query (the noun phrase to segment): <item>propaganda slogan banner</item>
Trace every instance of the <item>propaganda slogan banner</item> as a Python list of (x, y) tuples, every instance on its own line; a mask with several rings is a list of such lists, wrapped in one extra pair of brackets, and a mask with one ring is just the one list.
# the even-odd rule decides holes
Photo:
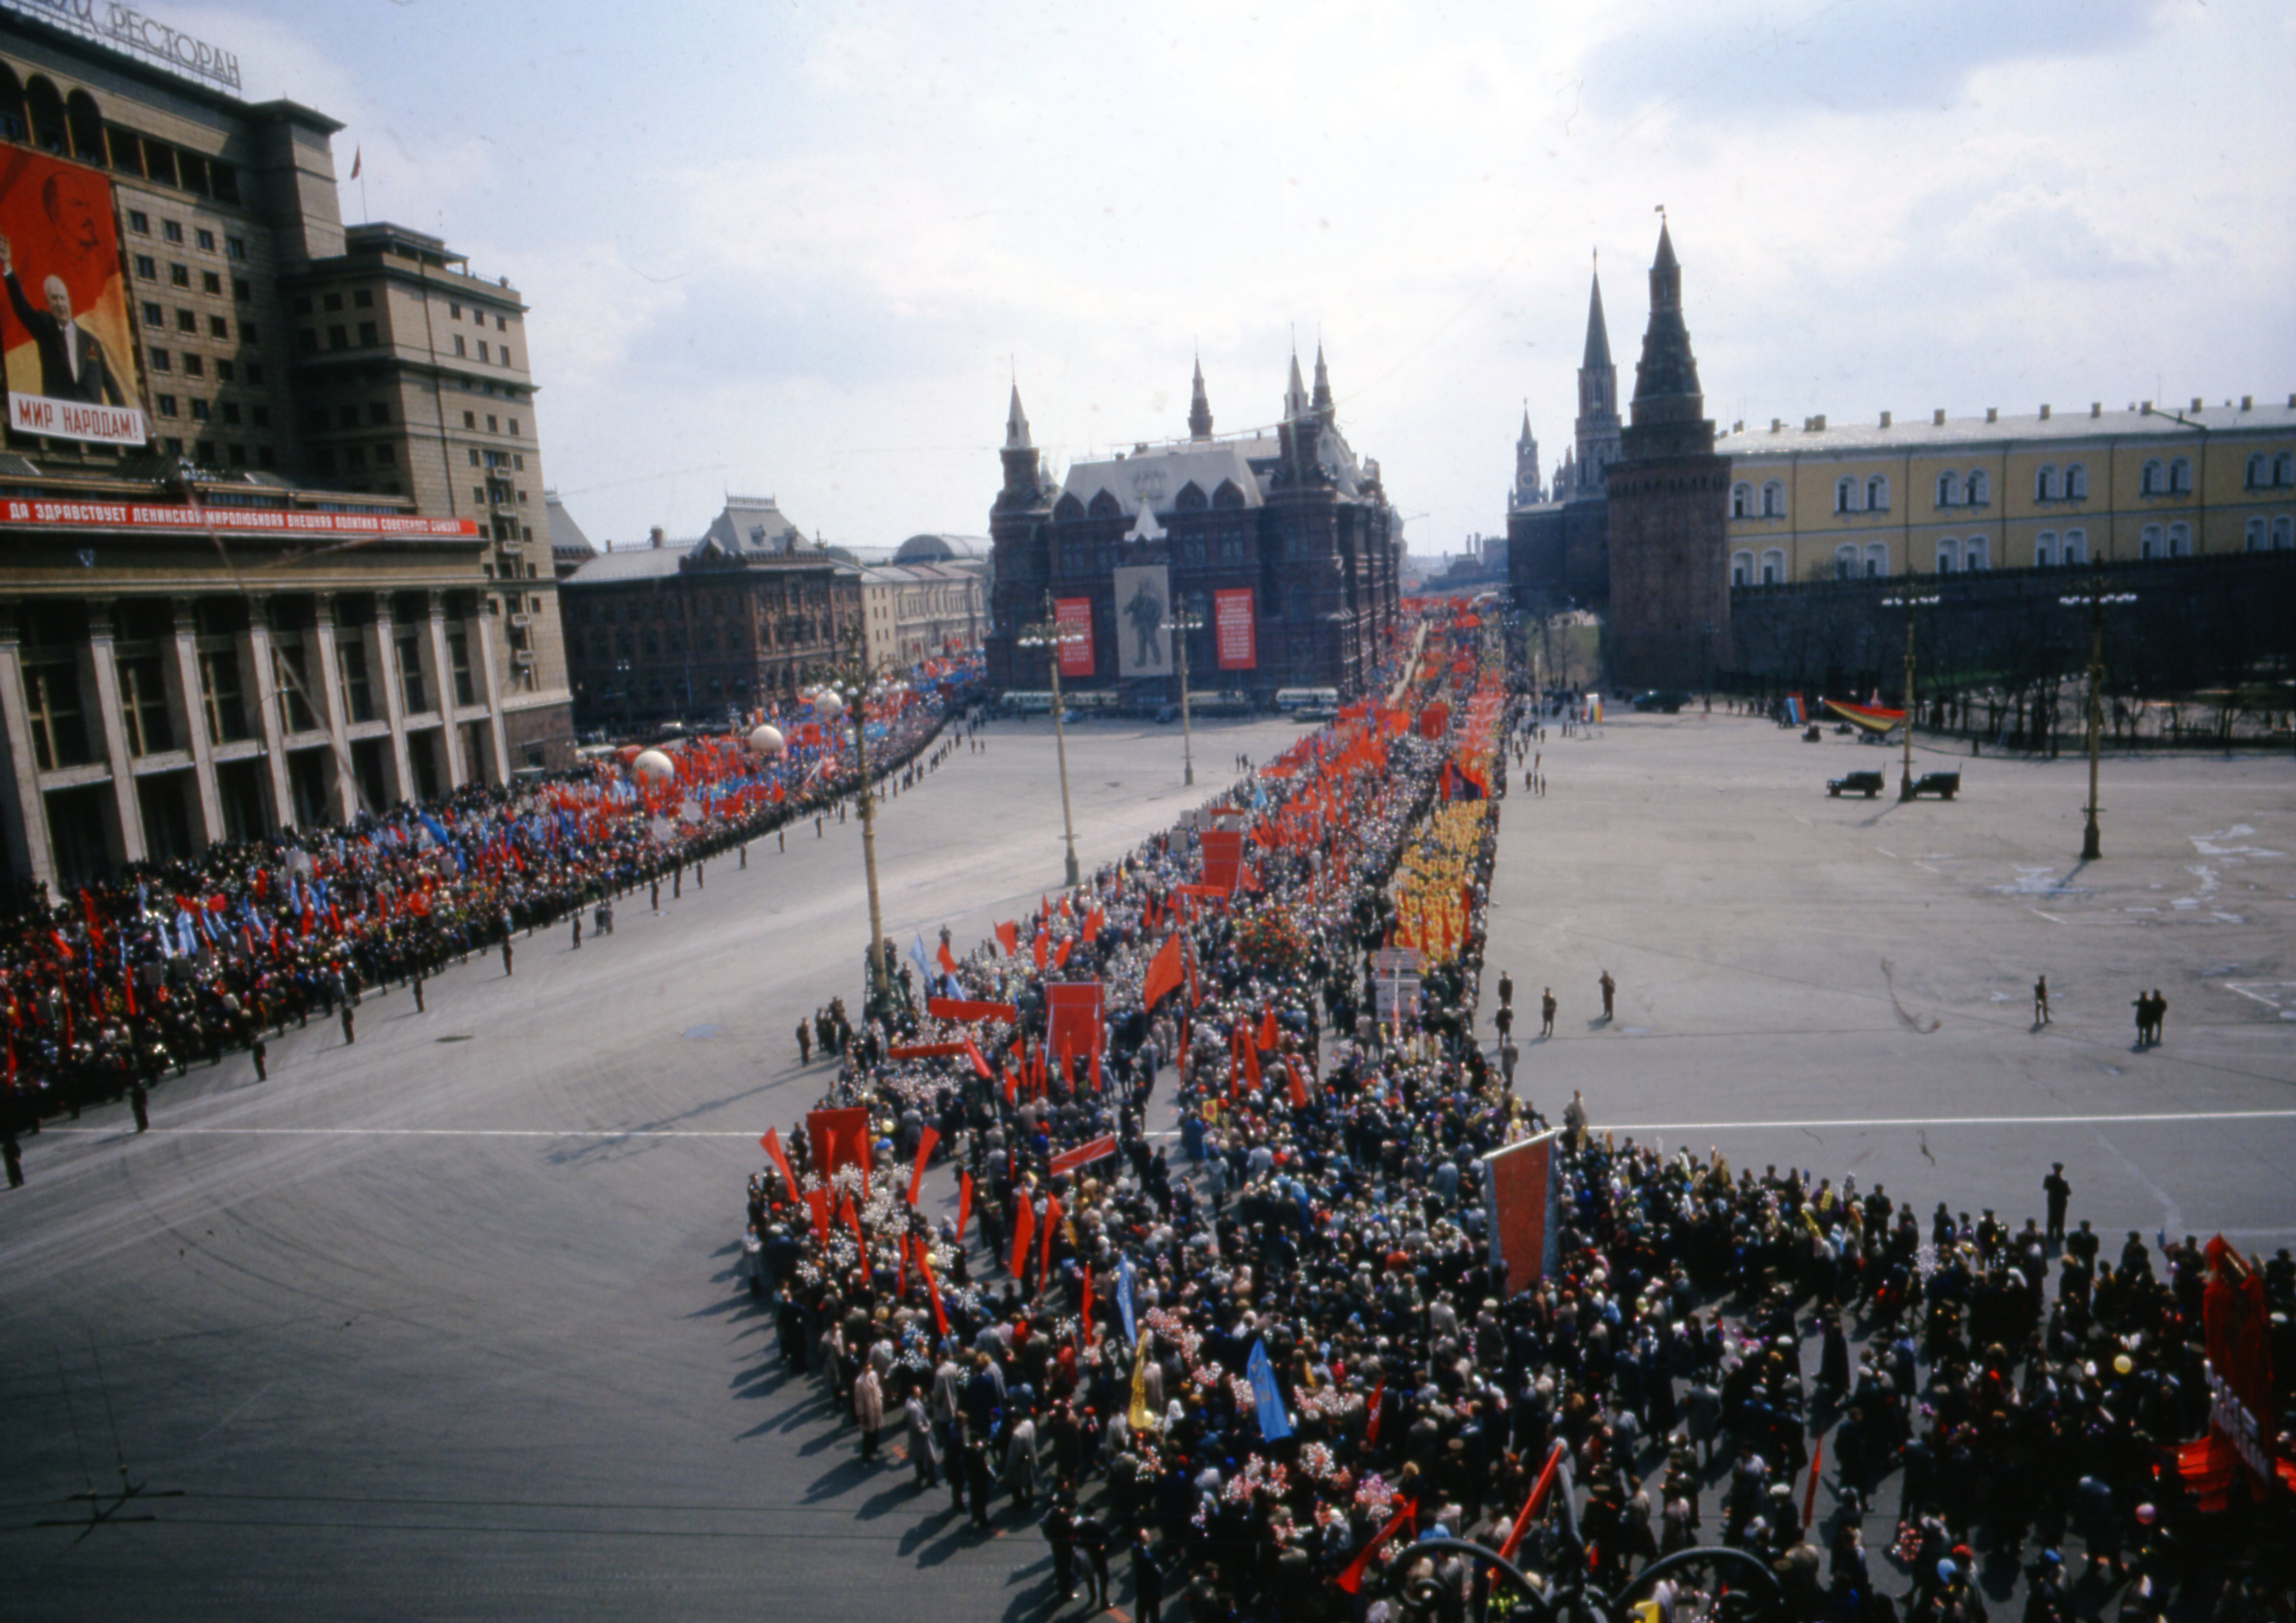
[(1092, 603), (1090, 598), (1067, 598), (1055, 600), (1055, 623), (1061, 641), (1059, 644), (1060, 673), (1062, 676), (1091, 676), (1096, 670), (1096, 656), (1093, 643)]
[(1504, 1270), (1505, 1297), (1511, 1298), (1554, 1271), (1558, 1260), (1560, 1181), (1553, 1162), (1560, 1135), (1553, 1130), (1488, 1152), (1482, 1159), (1490, 1239), (1490, 1261)]
[(1217, 590), (1213, 594), (1213, 612), (1218, 667), (1223, 670), (1245, 670), (1257, 668), (1254, 593), (1251, 587)]
[(0, 316), (0, 365), (4, 365), (9, 426), (20, 432), (110, 445), (143, 446), (148, 436), (109, 180), (94, 169), (19, 147), (8, 147), (0, 160), (0, 283), (4, 283), (6, 309)]
[(1119, 567), (1112, 571), (1114, 599), (1118, 617), (1119, 672), (1124, 677), (1168, 676), (1173, 668), (1170, 634), (1170, 594), (1167, 565)]

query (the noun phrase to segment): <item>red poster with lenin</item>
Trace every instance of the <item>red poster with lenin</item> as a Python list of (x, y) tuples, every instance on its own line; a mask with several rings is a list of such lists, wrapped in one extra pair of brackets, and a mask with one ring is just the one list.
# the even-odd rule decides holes
[(10, 427), (20, 432), (112, 445), (142, 446), (147, 436), (109, 181), (95, 169), (19, 147), (0, 148), (0, 283), (4, 283), (6, 309), (0, 316), (0, 356), (4, 356)]

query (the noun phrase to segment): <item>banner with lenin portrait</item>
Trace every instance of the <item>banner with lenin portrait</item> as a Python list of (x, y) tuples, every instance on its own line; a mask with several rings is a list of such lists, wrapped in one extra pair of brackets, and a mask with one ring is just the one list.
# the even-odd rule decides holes
[(148, 439), (110, 184), (97, 170), (19, 147), (0, 148), (0, 283), (4, 283), (5, 310), (0, 310), (0, 357), (4, 357), (9, 427), (21, 433), (120, 446), (143, 446)]

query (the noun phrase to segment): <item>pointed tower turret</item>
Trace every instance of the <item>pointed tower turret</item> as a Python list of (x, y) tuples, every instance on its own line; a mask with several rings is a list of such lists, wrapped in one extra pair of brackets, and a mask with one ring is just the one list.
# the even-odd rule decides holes
[(1521, 431), (1516, 447), (1516, 477), (1509, 499), (1510, 512), (1537, 504), (1546, 499), (1540, 481), (1540, 466), (1538, 443), (1532, 430), (1526, 404)]
[(1318, 414), (1328, 417), (1332, 412), (1333, 404), (1324, 352), (1319, 340), (1317, 347), (1314, 372), (1314, 381), (1310, 408)]
[(1308, 397), (1295, 350), (1291, 358), (1289, 378), (1284, 398), (1283, 422), (1295, 422), (1306, 414), (1308, 409)]
[(1040, 458), (1031, 439), (1030, 431), (1015, 382), (1011, 392), (1005, 441), (1000, 455), (1004, 471), (1004, 486), (996, 504), (1000, 507), (1025, 507), (1035, 504), (1042, 488)]
[(1617, 369), (1611, 359), (1598, 273), (1592, 277), (1587, 326), (1578, 382), (1579, 412), (1574, 425), (1575, 451), (1569, 489), (1558, 488), (1553, 494), (1557, 500), (1602, 499), (1604, 488), (1603, 470), (1618, 458), (1620, 425), (1617, 405)]
[(1664, 225), (1649, 275), (1652, 306), (1637, 369), (1630, 425), (1622, 433), (1620, 461), (1609, 472), (1610, 621), (1605, 642), (1611, 679), (1621, 686), (1695, 688), (1704, 684), (1730, 643), (1727, 518), (1730, 459), (1717, 454), (1714, 424), (1702, 417), (1702, 394), (1682, 307), (1681, 269)]
[(1200, 357), (1194, 365), (1192, 401), (1187, 421), (1191, 440), (1209, 440), (1212, 436), (1213, 420), (1209, 403)]

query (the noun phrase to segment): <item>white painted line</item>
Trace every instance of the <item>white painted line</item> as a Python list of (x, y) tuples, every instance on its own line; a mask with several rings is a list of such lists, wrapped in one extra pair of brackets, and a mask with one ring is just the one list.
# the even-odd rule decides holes
[(1817, 1127), (1893, 1127), (2031, 1126), (2036, 1125), (2065, 1126), (2296, 1119), (2296, 1110), (2243, 1111), (2079, 1115), (1920, 1118), (1866, 1118), (1827, 1119), (1782, 1119), (1711, 1122), (1600, 1122), (1592, 1125), (1595, 1131), (1677, 1131), (1773, 1130)]
[[(234, 1136), (358, 1136), (477, 1137), (569, 1139), (677, 1138), (745, 1138), (755, 1141), (760, 1134), (739, 1129), (707, 1130), (627, 1128), (607, 1129), (502, 1129), (452, 1127), (153, 1127), (152, 1135)], [(100, 1135), (123, 1135), (120, 1128), (45, 1127), (42, 1132)]]

